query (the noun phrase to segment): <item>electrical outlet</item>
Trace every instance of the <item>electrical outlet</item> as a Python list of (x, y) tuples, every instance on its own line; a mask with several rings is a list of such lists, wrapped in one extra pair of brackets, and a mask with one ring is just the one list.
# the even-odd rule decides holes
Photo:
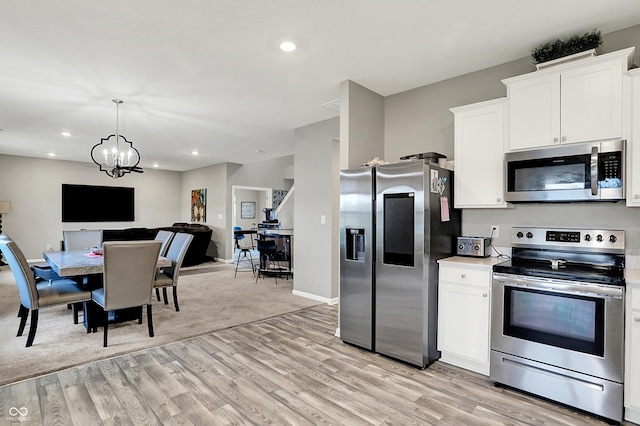
[(53, 249), (52, 250), (52, 246), (51, 244), (47, 244), (47, 248), (46, 246), (47, 251), (52, 251)]
[(499, 238), (499, 226), (497, 225), (491, 225), (490, 236), (492, 238)]

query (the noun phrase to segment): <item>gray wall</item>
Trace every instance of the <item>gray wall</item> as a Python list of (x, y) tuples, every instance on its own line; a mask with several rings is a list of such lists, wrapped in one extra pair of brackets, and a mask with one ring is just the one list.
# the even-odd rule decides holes
[[(236, 217), (235, 224), (243, 229), (250, 229), (254, 223), (260, 223), (264, 218), (264, 214), (261, 210), (266, 206), (265, 191), (260, 191), (245, 189), (236, 189), (236, 209), (235, 213)], [(241, 216), (241, 212), (242, 202), (251, 202), (255, 203), (255, 217), (243, 219)]]
[[(117, 229), (133, 227), (151, 227), (168, 226), (175, 222), (185, 220), (179, 204), (173, 200), (181, 199), (181, 173), (146, 169), (143, 174), (131, 174), (117, 180), (110, 178), (93, 164), (49, 159), (39, 159), (4, 155), (0, 155), (0, 200), (12, 202), (12, 209), (10, 214), (3, 215), (3, 231), (9, 235), (17, 242), (28, 259), (42, 259), (42, 253), (50, 243), (54, 249), (59, 249), (63, 230), (84, 228), (93, 229)], [(135, 191), (135, 222), (65, 223), (61, 221), (61, 183), (134, 187)]]
[[(295, 229), (294, 240), (295, 277), (294, 292), (314, 297), (324, 301), (330, 301), (338, 297), (338, 271), (336, 251), (339, 247), (338, 232), (339, 189), (338, 185), (339, 171), (339, 145), (337, 141), (340, 130), (338, 117), (296, 129), (294, 146), (295, 156), (295, 184), (296, 200), (294, 204)], [(321, 224), (321, 216), (325, 217), (325, 223)]]
[(228, 259), (227, 254), (232, 252), (233, 248), (229, 242), (230, 236), (231, 217), (230, 186), (228, 182), (228, 175), (230, 171), (241, 167), (242, 165), (225, 163), (192, 170), (182, 173), (180, 205), (183, 221), (190, 222), (190, 203), (191, 191), (197, 189), (207, 189), (206, 221), (202, 223), (212, 228), (212, 240), (215, 244), (217, 257)]
[(384, 97), (352, 81), (348, 80), (340, 83), (341, 102), (340, 111), (340, 169), (354, 169), (376, 156), (384, 160), (384, 118), (385, 112)]
[[(391, 96), (385, 98), (385, 160), (394, 161), (407, 154), (434, 151), (453, 157), (453, 115), (448, 108), (506, 96), (506, 87), (501, 83), (501, 79), (535, 71), (532, 59), (528, 57)], [(510, 246), (510, 228), (517, 225), (538, 226), (563, 226), (626, 229), (627, 245), (627, 254), (640, 255), (640, 209), (628, 208), (622, 203), (614, 204), (518, 205), (511, 209), (464, 209), (462, 234), (488, 236), (491, 223), (500, 225), (500, 236), (494, 244), (505, 247)], [(610, 34), (604, 35), (600, 53), (605, 53), (629, 47), (636, 46), (635, 64), (640, 64), (640, 25)], [(482, 172), (483, 164), (477, 164), (478, 171)]]
[[(291, 179), (287, 179), (288, 167), (293, 164), (293, 155), (244, 165), (228, 163), (209, 166), (182, 173), (182, 198), (188, 200), (192, 189), (207, 188), (207, 225), (213, 229), (212, 239), (216, 245), (217, 255), (220, 259), (231, 260), (233, 256), (232, 216), (233, 212), (233, 205), (231, 188), (233, 185), (271, 188), (289, 190), (293, 182)], [(182, 211), (186, 221), (189, 221), (189, 205), (185, 204)], [(260, 222), (262, 218), (258, 216)]]

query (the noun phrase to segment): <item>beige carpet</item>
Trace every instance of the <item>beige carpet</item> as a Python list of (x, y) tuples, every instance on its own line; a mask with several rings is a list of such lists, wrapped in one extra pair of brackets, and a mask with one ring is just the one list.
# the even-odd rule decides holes
[(44, 308), (40, 311), (38, 328), (33, 347), (24, 348), (29, 326), (29, 321), (22, 337), (16, 337), (19, 320), (17, 316), (19, 301), (17, 289), (12, 273), (8, 267), (1, 267), (0, 277), (0, 386), (84, 363), (182, 340), (237, 325), (247, 323), (321, 304), (316, 301), (292, 295), (293, 280), (278, 280), (277, 286), (273, 278), (260, 278), (256, 285), (250, 271), (239, 273), (234, 280), (233, 265), (214, 262), (195, 269), (189, 268), (181, 272), (178, 291), (181, 312), (175, 312), (169, 290), (169, 305), (154, 300), (153, 309), (155, 337), (149, 338), (145, 315), (140, 326), (136, 321), (109, 326), (109, 347), (102, 348), (102, 327), (97, 333), (87, 334), (83, 324), (74, 325), (71, 312), (64, 306)]

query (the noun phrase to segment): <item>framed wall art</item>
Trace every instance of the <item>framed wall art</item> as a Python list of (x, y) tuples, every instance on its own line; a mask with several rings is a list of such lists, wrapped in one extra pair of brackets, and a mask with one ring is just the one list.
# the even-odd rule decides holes
[(255, 218), (256, 210), (256, 203), (254, 202), (241, 202), (241, 219), (253, 219)]
[(206, 189), (191, 190), (191, 222), (206, 222)]

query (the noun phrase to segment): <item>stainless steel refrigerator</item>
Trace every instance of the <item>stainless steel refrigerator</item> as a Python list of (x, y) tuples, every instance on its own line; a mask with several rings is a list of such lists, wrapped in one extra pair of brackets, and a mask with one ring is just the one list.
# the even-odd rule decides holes
[(341, 171), (340, 184), (340, 335), (342, 340), (422, 368), (440, 357), (436, 348), (438, 259), (452, 255), (455, 251), (455, 238), (460, 235), (461, 214), (459, 210), (453, 209), (452, 172), (419, 160), (415, 160), (363, 169)]

